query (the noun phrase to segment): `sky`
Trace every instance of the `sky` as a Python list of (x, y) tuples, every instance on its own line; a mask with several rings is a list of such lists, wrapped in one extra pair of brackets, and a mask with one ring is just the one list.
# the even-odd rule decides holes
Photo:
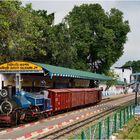
[(130, 1), (123, 0), (125, 1), (119, 0), (107, 0), (109, 1), (101, 0), (95, 0), (97, 1), (91, 0), (22, 0), (23, 5), (24, 5), (28, 3), (32, 3), (32, 7), (37, 10), (39, 9), (43, 10), (43, 9), (48, 11), (48, 13), (55, 13), (55, 24), (56, 24), (62, 21), (65, 16), (71, 11), (74, 6), (75, 5), (79, 6), (82, 4), (87, 3), (85, 4), (95, 3), (99, 3), (107, 13), (112, 8), (116, 8), (120, 10), (124, 13), (124, 20), (128, 20), (131, 30), (131, 32), (127, 34), (128, 39), (125, 45), (124, 46), (124, 52), (123, 56), (112, 66), (121, 66), (127, 62), (127, 61), (140, 60), (140, 49), (139, 45), (140, 39), (140, 16), (140, 1)]

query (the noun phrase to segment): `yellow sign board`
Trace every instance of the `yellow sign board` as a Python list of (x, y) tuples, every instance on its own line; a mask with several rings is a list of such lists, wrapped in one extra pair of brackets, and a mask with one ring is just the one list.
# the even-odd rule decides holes
[(34, 64), (29, 62), (14, 61), (12, 62), (11, 62), (0, 65), (0, 71), (24, 71), (29, 70), (30, 71), (31, 70), (36, 71), (40, 71), (43, 69), (37, 65)]

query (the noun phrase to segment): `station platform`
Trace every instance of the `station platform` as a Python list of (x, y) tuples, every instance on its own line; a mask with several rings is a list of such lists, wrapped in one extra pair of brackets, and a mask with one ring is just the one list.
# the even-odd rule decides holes
[(118, 94), (114, 94), (103, 96), (102, 94), (102, 99), (105, 100), (103, 99), (114, 98), (126, 96), (131, 94), (135, 94), (133, 92), (131, 93), (123, 94), (125, 93)]

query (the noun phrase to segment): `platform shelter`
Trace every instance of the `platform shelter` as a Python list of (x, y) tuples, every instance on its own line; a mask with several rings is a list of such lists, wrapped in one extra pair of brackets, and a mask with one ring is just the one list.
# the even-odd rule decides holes
[(14, 61), (6, 63), (0, 65), (0, 89), (5, 88), (10, 85), (11, 86), (16, 90), (20, 90), (22, 88), (28, 90), (38, 90), (43, 86), (44, 83), (47, 88), (59, 88), (78, 87), (88, 87), (89, 85), (90, 80), (94, 80), (103, 81), (111, 80), (113, 78), (103, 75), (86, 71), (84, 71), (72, 69), (56, 66), (45, 64), (33, 62), (19, 61)]

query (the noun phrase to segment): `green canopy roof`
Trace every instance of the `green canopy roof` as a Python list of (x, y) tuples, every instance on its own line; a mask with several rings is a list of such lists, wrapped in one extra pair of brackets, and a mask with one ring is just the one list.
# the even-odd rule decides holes
[(50, 65), (39, 63), (31, 62), (43, 68), (44, 70), (48, 71), (49, 74), (52, 78), (53, 76), (60, 77), (70, 77), (77, 78), (86, 79), (101, 80), (103, 81), (112, 80), (112, 78), (104, 75), (94, 73), (85, 71), (78, 70), (66, 68), (57, 66)]

